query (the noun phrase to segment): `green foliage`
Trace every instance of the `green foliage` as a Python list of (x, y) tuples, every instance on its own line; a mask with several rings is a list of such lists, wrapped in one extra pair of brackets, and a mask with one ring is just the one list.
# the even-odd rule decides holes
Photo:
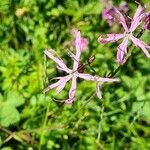
[[(100, 149), (117, 150), (123, 149), (140, 150), (146, 150), (150, 149), (150, 129), (149, 125), (150, 121), (150, 75), (150, 62), (138, 48), (134, 48), (132, 56), (116, 75), (121, 80), (119, 83), (102, 85), (103, 99), (99, 100), (95, 95), (95, 83), (79, 80), (76, 95), (76, 101), (71, 105), (65, 105), (53, 99), (67, 99), (70, 82), (66, 87), (58, 96), (53, 89), (45, 95), (43, 92), (44, 87), (53, 82), (52, 78), (62, 75), (57, 69), (52, 61), (44, 58), (43, 51), (48, 47), (53, 48), (60, 57), (65, 61), (68, 66), (71, 66), (72, 61), (68, 55), (68, 51), (73, 49), (70, 47), (71, 41), (70, 30), (74, 27), (78, 28), (84, 36), (88, 38), (89, 42), (89, 48), (81, 54), (81, 61), (85, 64), (89, 55), (95, 55), (97, 59), (91, 64), (95, 71), (101, 76), (107, 75), (118, 66), (115, 59), (116, 51), (116, 44), (108, 44), (104, 46), (98, 43), (97, 39), (100, 34), (115, 32), (121, 32), (120, 26), (109, 27), (100, 15), (104, 5), (98, 0), (40, 0), (36, 1), (26, 0), (10, 0), (1, 0), (0, 3), (0, 95), (0, 149), (4, 150), (19, 149), (55, 149), (70, 150), (79, 149), (96, 150)], [(149, 33), (147, 30), (141, 38), (149, 45)], [(131, 6), (131, 15), (135, 11), (136, 5), (133, 1), (129, 1), (129, 6)], [(93, 73), (88, 65), (85, 72)], [(120, 1), (114, 0), (115, 4), (119, 5)], [(149, 0), (141, 0), (145, 5)]]
[(22, 95), (17, 91), (10, 90), (7, 94), (6, 96), (2, 97), (2, 94), (1, 96), (0, 105), (1, 103), (0, 116), (0, 125), (3, 126), (7, 127), (14, 123), (19, 122), (20, 118), (20, 115), (17, 109), (17, 107), (21, 106), (24, 102), (24, 99)]

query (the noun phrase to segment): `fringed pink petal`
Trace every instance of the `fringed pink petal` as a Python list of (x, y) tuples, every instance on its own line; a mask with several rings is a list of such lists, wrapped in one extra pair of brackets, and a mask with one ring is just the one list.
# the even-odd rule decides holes
[(106, 38), (102, 38), (102, 37), (101, 35), (98, 39), (98, 42), (102, 43), (103, 44), (104, 44), (108, 42), (113, 42), (117, 41), (122, 38), (124, 38), (124, 34), (108, 34), (107, 33)]
[(137, 37), (132, 36), (131, 39), (132, 41), (135, 45), (136, 46), (140, 47), (148, 58), (150, 58), (150, 52), (146, 49), (150, 49), (150, 46), (145, 43), (141, 40), (136, 38)]
[(76, 84), (77, 80), (76, 82), (77, 77), (73, 77), (72, 79), (72, 83), (69, 93), (69, 99), (66, 100), (65, 103), (69, 103), (69, 104), (73, 102), (75, 95), (77, 83)]
[(71, 32), (74, 37), (75, 41), (74, 39), (73, 44), (75, 46), (77, 50), (82, 51), (87, 48), (88, 42), (88, 40), (86, 38), (82, 37), (80, 31), (79, 31), (76, 29), (72, 29), (72, 31)]
[(99, 84), (100, 83), (96, 82), (96, 94), (99, 99), (103, 98), (102, 97), (102, 95)]
[(57, 82), (50, 85), (45, 89), (44, 88), (44, 92), (50, 91), (49, 90), (57, 87), (57, 85), (58, 87), (61, 82), (61, 79), (57, 81)]
[(124, 39), (120, 45), (118, 46), (117, 51), (117, 62), (120, 64), (124, 64), (126, 60), (125, 59), (125, 55), (127, 52), (128, 38), (124, 38)]
[(74, 30), (73, 28), (72, 33), (75, 39), (74, 42), (73, 42), (76, 48), (76, 53), (74, 59), (73, 70), (77, 70), (79, 62), (79, 60), (81, 53), (81, 45), (80, 47), (81, 43), (81, 36), (80, 31), (79, 31), (75, 29)]
[(81, 37), (81, 51), (85, 50), (86, 48), (87, 50), (88, 44), (88, 40), (85, 38)]
[(44, 91), (45, 92), (49, 91), (51, 89), (56, 88), (57, 93), (59, 93), (65, 86), (67, 81), (71, 79), (71, 75), (67, 75), (69, 76), (61, 77), (56, 77), (52, 79), (58, 79), (58, 81), (57, 82), (52, 84), (47, 87)]
[(54, 50), (50, 49), (47, 50), (46, 51), (45, 49), (44, 54), (54, 61), (59, 67), (60, 69), (68, 73), (71, 71), (65, 64), (62, 59), (58, 58), (55, 57), (53, 53), (54, 53)]
[(133, 32), (141, 23), (141, 20), (145, 17), (144, 8), (145, 7), (143, 7), (140, 5), (139, 5), (135, 14), (131, 23), (131, 25), (129, 31), (129, 32)]
[(90, 80), (96, 82), (96, 94), (99, 99), (103, 98), (102, 97), (101, 90), (100, 92), (99, 82), (117, 82), (120, 80), (116, 78), (117, 79), (108, 78), (104, 78), (97, 76), (93, 76), (88, 74), (82, 73), (78, 73), (78, 77), (79, 77), (86, 80)]
[(83, 73), (78, 73), (78, 77), (79, 77), (85, 80), (93, 80), (91, 81), (96, 80), (96, 77), (89, 74)]
[(67, 75), (69, 76), (63, 77), (60, 79), (60, 84), (57, 86), (56, 91), (58, 93), (60, 93), (64, 88), (68, 80), (69, 81), (71, 79), (71, 75)]
[(110, 78), (106, 78), (97, 76), (93, 76), (89, 74), (82, 73), (78, 73), (78, 77), (82, 78), (82, 79), (94, 81), (101, 82), (116, 82), (120, 80), (116, 78), (114, 79)]
[(82, 51), (87, 48), (88, 42), (89, 41), (85, 38), (81, 37), (81, 35), (80, 31), (76, 30), (78, 29), (73, 29), (72, 32), (72, 34), (74, 37), (73, 45), (76, 47), (76, 53), (74, 59), (73, 70), (77, 70), (79, 63), (80, 56)]
[(112, 6), (105, 8), (102, 12), (102, 18), (107, 21), (107, 23), (111, 26), (112, 26), (115, 20), (114, 21), (114, 17), (116, 13), (113, 6)]
[(118, 19), (118, 20), (122, 25), (125, 31), (128, 32), (128, 29), (125, 18), (124, 17), (121, 13), (116, 7), (115, 9), (116, 13), (117, 13), (119, 18)]
[(97, 81), (102, 82), (116, 82), (121, 81), (117, 78), (113, 78), (115, 79), (111, 78), (107, 78), (97, 77)]

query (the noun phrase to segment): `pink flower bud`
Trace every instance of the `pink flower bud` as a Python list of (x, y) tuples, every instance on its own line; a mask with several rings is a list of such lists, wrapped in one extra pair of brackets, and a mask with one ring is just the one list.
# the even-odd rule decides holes
[(150, 13), (148, 13), (145, 19), (145, 28), (148, 30), (150, 30)]

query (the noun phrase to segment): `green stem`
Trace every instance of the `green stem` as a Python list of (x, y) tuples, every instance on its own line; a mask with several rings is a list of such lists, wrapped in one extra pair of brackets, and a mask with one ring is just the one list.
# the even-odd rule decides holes
[(88, 63), (88, 65), (93, 72), (94, 74), (98, 74), (97, 73), (93, 67)]
[[(44, 92), (44, 98), (47, 104), (46, 103), (47, 108), (46, 106), (46, 110), (45, 114), (42, 128), (46, 128), (46, 126), (48, 118), (49, 107), (50, 103), (49, 102), (48, 103), (46, 99), (46, 95)], [(46, 86), (47, 74), (47, 60), (45, 54), (44, 56), (44, 75), (43, 86), (45, 87)], [(42, 148), (42, 140), (43, 142), (45, 132), (42, 132), (40, 138), (39, 146), (39, 150), (43, 149)]]
[(98, 132), (97, 141), (99, 141), (101, 137), (102, 124), (104, 113), (104, 106), (102, 101), (102, 106), (100, 112), (100, 119), (98, 127)]

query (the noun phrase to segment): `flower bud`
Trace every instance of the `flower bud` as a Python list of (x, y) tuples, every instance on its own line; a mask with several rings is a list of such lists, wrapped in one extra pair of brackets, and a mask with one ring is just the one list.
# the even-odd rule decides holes
[(145, 19), (145, 28), (148, 30), (150, 30), (150, 13), (148, 13)]
[(93, 55), (91, 55), (88, 59), (88, 63), (90, 64), (95, 60), (95, 56)]
[(85, 69), (85, 65), (80, 63), (79, 64), (77, 70), (79, 73), (83, 73)]

